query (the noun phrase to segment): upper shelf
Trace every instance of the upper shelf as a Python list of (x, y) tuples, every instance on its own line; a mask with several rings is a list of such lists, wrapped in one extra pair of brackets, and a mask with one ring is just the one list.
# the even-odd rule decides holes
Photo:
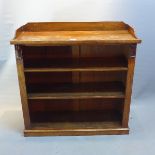
[(124, 58), (120, 58), (88, 58), (70, 59), (61, 58), (59, 59), (45, 59), (44, 61), (40, 59), (31, 59), (24, 61), (24, 71), (27, 72), (60, 72), (77, 71), (81, 71), (79, 72), (86, 71), (127, 71), (128, 69), (127, 63)]
[(133, 28), (132, 28), (128, 25), (122, 22), (43, 22), (41, 23), (29, 23), (17, 29), (15, 37), (10, 43), (12, 44), (29, 45), (62, 45), (71, 44), (69, 45), (76, 44), (91, 44), (95, 43), (110, 44), (121, 44), (139, 43), (142, 41), (136, 37)]

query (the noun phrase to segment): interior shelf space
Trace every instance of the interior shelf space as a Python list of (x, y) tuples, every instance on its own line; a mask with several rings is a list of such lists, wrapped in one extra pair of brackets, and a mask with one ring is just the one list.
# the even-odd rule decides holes
[(27, 46), (23, 46), (22, 49), (22, 53), (24, 64), (24, 72), (61, 72), (78, 71), (82, 72), (87, 71), (127, 71), (128, 69), (128, 63), (124, 51), (119, 45), (115, 45), (111, 46), (107, 45), (103, 46), (104, 45), (89, 45), (91, 46), (85, 45), (80, 45), (76, 46), (47, 46), (37, 47), (33, 46), (31, 47)]
[(95, 132), (100, 132), (104, 131), (105, 132), (109, 130), (110, 129), (117, 129), (121, 128), (122, 124), (121, 121), (121, 117), (122, 117), (120, 113), (116, 111), (93, 111), (89, 112), (87, 111), (83, 111), (81, 112), (51, 112), (45, 113), (47, 112), (33, 113), (33, 115), (31, 117), (31, 129), (33, 130), (37, 130), (39, 131), (44, 130), (45, 132), (50, 130), (50, 133), (51, 131), (54, 135), (55, 131), (56, 131), (60, 133), (60, 135), (63, 133), (67, 134), (68, 131), (78, 132), (78, 131)]
[(99, 111), (72, 111), (50, 112), (51, 111), (33, 112), (31, 115), (31, 121), (34, 122), (40, 122), (44, 123), (55, 122), (89, 122), (114, 122), (121, 121), (121, 113), (118, 112), (120, 111), (112, 110), (101, 111), (97, 110)]
[(29, 107), (31, 122), (31, 128), (33, 129), (42, 130), (40, 129), (47, 130), (61, 130), (59, 131), (79, 130), (83, 129), (87, 130), (98, 130), (114, 128), (120, 128), (121, 126), (124, 99), (113, 99), (115, 98), (107, 99), (70, 99), (63, 100), (59, 99), (53, 100), (44, 99), (42, 100), (38, 99), (34, 100), (29, 99)]
[(120, 122), (122, 118), (122, 112), (124, 101), (124, 99), (113, 99), (115, 98), (107, 99), (78, 99), (80, 100), (73, 99), (69, 99), (63, 100), (59, 99), (53, 100), (44, 99), (42, 100), (38, 99), (34, 100), (29, 99), (29, 107), (31, 122), (34, 123), (48, 123), (48, 124), (52, 123), (56, 123), (79, 122), (83, 123), (96, 122)]
[(113, 72), (91, 72), (86, 72), (44, 72), (46, 73), (40, 72), (26, 72), (25, 75), (26, 87), (29, 99), (58, 99), (56, 98), (65, 99), (96, 98), (124, 98), (125, 96), (125, 92), (126, 72), (117, 71)]

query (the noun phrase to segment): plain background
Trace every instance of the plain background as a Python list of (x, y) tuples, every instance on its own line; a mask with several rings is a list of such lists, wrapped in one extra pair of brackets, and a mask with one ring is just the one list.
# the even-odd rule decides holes
[[(113, 154), (117, 155), (126, 154), (139, 155), (154, 154), (155, 138), (155, 102), (155, 79), (155, 48), (154, 44), (155, 26), (155, 0), (77, 0), (79, 1), (68, 0), (0, 0), (0, 155), (7, 155), (12, 154), (16, 155), (37, 154), (64, 154), (68, 155), (73, 154), (103, 154), (108, 155)], [(131, 130), (130, 135), (116, 136), (88, 136), (86, 137), (82, 136), (76, 137), (46, 137), (26, 138), (22, 136), (23, 123), (17, 76), (15, 59), (13, 46), (10, 46), (9, 42), (13, 37), (17, 28), (28, 22), (34, 22), (37, 21), (114, 21), (123, 21), (129, 24), (135, 28), (137, 36), (142, 40), (142, 44), (138, 45), (137, 52), (132, 101), (130, 120), (130, 128)]]

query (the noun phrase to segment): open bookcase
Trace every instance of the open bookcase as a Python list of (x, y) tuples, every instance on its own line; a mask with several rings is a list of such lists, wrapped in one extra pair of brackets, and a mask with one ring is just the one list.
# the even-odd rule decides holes
[(17, 30), (15, 38), (10, 43), (15, 45), (17, 65), (23, 113), (25, 126), (24, 135), (29, 136), (65, 135), (84, 135), (107, 134), (127, 134), (129, 131), (128, 124), (133, 75), (134, 69), (136, 50), (136, 44), (142, 42), (138, 39), (137, 39), (132, 28), (123, 22), (87, 22), (81, 23), (77, 22), (73, 23), (69, 22), (63, 23), (49, 23), (28, 23)]

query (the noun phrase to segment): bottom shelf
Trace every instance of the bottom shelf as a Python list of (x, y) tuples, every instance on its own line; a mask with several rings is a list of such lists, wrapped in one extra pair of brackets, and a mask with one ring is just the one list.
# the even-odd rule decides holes
[(115, 135), (128, 134), (129, 132), (129, 128), (122, 128), (121, 123), (118, 121), (114, 122), (78, 122), (62, 123), (33, 123), (30, 129), (28, 129), (24, 130), (24, 136), (71, 136), (94, 135)]
[(130, 129), (126, 128), (122, 128), (121, 121), (122, 116), (121, 115), (119, 111), (115, 110), (105, 110), (107, 111), (101, 110), (103, 111), (77, 111), (79, 112), (73, 111), (55, 112), (51, 111), (41, 112), (37, 112), (31, 113), (31, 128), (29, 129), (24, 130), (24, 135), (27, 136), (49, 136), (53, 135), (53, 136), (74, 135), (99, 135), (120, 134), (128, 134)]

